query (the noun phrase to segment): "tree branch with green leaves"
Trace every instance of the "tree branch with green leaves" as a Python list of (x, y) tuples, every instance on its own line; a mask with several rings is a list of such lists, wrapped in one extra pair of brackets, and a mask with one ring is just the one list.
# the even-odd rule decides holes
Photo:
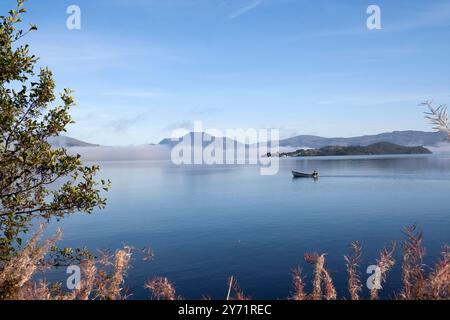
[(73, 122), (69, 112), (76, 104), (70, 89), (66, 89), (57, 97), (53, 75), (49, 68), (36, 69), (38, 58), (30, 53), (28, 45), (22, 43), (25, 36), (38, 29), (34, 24), (23, 29), (22, 15), (27, 12), (24, 6), (26, 0), (17, 0), (17, 7), (6, 15), (0, 17), (0, 165), (0, 263), (10, 258), (22, 243), (21, 235), (29, 229), (34, 218), (50, 219), (54, 217), (58, 219), (77, 212), (91, 213), (95, 208), (103, 208), (106, 204), (106, 200), (101, 194), (110, 187), (110, 181), (96, 180), (99, 166), (84, 166), (79, 155), (74, 155), (64, 148), (53, 148), (48, 142), (49, 138), (58, 136), (66, 132), (67, 126)]

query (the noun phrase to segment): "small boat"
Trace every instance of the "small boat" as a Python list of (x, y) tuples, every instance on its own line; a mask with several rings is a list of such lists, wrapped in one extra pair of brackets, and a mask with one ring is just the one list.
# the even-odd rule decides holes
[(292, 173), (295, 179), (296, 178), (312, 178), (317, 179), (319, 176), (319, 174), (317, 173), (308, 174), (294, 171), (292, 171)]

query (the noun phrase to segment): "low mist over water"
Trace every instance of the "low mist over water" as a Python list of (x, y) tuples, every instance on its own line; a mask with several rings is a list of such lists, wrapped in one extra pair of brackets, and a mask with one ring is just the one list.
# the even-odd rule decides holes
[(166, 160), (170, 159), (170, 148), (165, 146), (151, 145), (147, 145), (145, 146), (134, 146), (112, 147), (98, 146), (100, 147), (79, 147), (69, 148), (70, 152), (81, 154), (84, 161), (104, 161), (149, 160)]

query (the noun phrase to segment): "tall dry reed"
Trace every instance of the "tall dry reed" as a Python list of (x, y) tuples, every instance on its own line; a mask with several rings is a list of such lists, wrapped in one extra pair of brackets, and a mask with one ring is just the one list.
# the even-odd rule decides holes
[(294, 290), (292, 294), (289, 299), (292, 300), (302, 301), (303, 300), (307, 300), (307, 295), (305, 292), (305, 285), (304, 280), (302, 274), (302, 268), (298, 267), (292, 271), (292, 281)]
[(158, 277), (151, 280), (146, 283), (144, 287), (152, 292), (152, 298), (156, 300), (182, 300), (178, 295), (177, 297), (176, 291), (172, 283), (166, 278), (162, 277)]
[[(45, 256), (61, 237), (61, 231), (57, 232), (54, 237), (39, 244), (43, 231), (42, 225), (20, 252), (0, 269), (0, 299), (31, 300), (119, 300), (128, 298), (124, 285), (125, 276), (130, 264), (133, 248), (127, 247), (119, 250), (113, 255), (105, 253), (99, 258), (88, 258), (79, 264), (82, 274), (81, 281), (76, 289), (68, 292), (63, 290), (61, 284), (51, 284), (42, 279), (35, 280), (40, 267), (45, 264)], [(404, 229), (405, 239), (402, 243), (402, 288), (394, 298), (408, 300), (419, 299), (450, 300), (450, 251), (448, 246), (444, 247), (440, 260), (431, 269), (423, 264), (425, 250), (423, 246), (423, 234), (417, 230), (416, 225)], [(325, 268), (326, 254), (305, 254), (304, 260), (314, 267), (311, 294), (306, 293), (304, 279), (300, 267), (292, 272), (293, 291), (288, 299), (295, 300), (334, 300), (338, 298), (330, 272)], [(363, 289), (359, 270), (362, 254), (362, 245), (358, 242), (350, 244), (350, 253), (344, 257), (347, 269), (348, 289), (352, 300), (363, 299)], [(167, 278), (159, 277), (147, 282), (144, 287), (152, 291), (152, 299), (165, 300), (180, 300), (172, 283)], [(395, 243), (391, 247), (382, 249), (376, 265), (379, 271), (378, 285), (383, 285), (387, 280), (387, 275), (395, 263), (394, 257)], [(249, 300), (238, 284), (235, 278), (231, 277), (228, 282), (227, 300)], [(369, 297), (374, 300), (379, 299), (379, 286), (369, 290)], [(153, 256), (152, 250), (145, 250), (144, 261), (149, 261)]]
[(329, 300), (337, 300), (337, 293), (335, 288), (333, 284), (333, 281), (329, 273), (325, 268), (325, 254), (319, 255), (314, 253), (312, 254), (305, 254), (304, 258), (306, 262), (314, 266), (313, 291), (309, 298), (312, 300), (320, 300), (324, 299)]
[(362, 290), (362, 286), (360, 278), (361, 276), (359, 270), (358, 270), (362, 255), (362, 247), (359, 242), (355, 242), (350, 245), (350, 251), (351, 251), (349, 255), (344, 256), (344, 260), (346, 261), (348, 280), (348, 289), (352, 300), (360, 300), (360, 295)]
[(6, 264), (0, 274), (0, 299), (18, 299), (21, 295), (20, 291), (22, 287), (31, 280), (45, 254), (49, 252), (51, 249), (61, 237), (61, 230), (58, 230), (54, 237), (45, 241), (41, 246), (38, 242), (44, 230), (44, 225), (41, 225), (38, 230), (28, 242), (22, 251), (16, 256), (8, 262)]
[(371, 288), (370, 293), (371, 300), (375, 300), (379, 299), (379, 292), (382, 288), (383, 283), (387, 280), (387, 274), (392, 268), (395, 264), (395, 260), (393, 257), (397, 243), (393, 242), (390, 248), (384, 248), (380, 253), (380, 257), (377, 261), (377, 267), (379, 272), (376, 280), (377, 284)]

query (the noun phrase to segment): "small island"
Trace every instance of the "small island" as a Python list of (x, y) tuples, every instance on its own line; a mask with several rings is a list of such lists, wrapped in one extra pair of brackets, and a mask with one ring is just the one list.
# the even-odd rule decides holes
[(431, 154), (432, 152), (426, 148), (421, 146), (409, 147), (386, 142), (381, 142), (365, 146), (329, 146), (318, 149), (302, 149), (292, 152), (284, 153), (280, 153), (279, 157), (309, 157), (332, 156), (366, 155), (379, 155), (424, 154)]

